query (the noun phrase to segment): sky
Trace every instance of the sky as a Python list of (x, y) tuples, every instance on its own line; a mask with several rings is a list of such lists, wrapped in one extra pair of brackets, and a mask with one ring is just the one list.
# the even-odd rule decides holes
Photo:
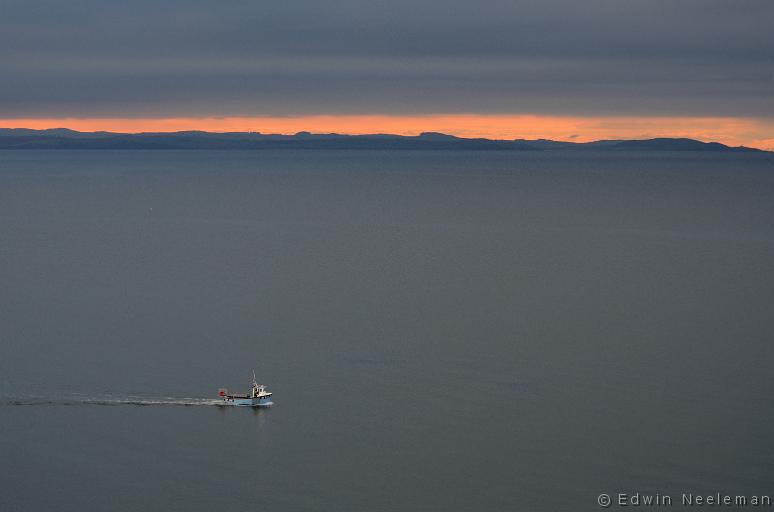
[(0, 0), (0, 127), (63, 127), (86, 130), (153, 131), (196, 129), (219, 131), (389, 133), (411, 134), (428, 131), (497, 138), (548, 138), (563, 140), (681, 136), (774, 149), (774, 2), (768, 0), (532, 1), (393, 0), (389, 2), (297, 0), (131, 0)]

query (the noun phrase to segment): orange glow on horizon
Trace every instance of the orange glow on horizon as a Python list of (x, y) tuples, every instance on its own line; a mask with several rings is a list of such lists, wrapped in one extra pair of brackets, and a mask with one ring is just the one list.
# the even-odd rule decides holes
[(424, 131), (435, 131), (468, 138), (483, 137), (493, 139), (536, 139), (541, 138), (564, 141), (583, 142), (604, 139), (642, 139), (658, 137), (686, 137), (704, 141), (716, 141), (732, 146), (743, 145), (763, 149), (774, 150), (774, 121), (749, 118), (709, 117), (581, 117), (522, 115), (443, 114), (439, 115), (397, 116), (375, 115), (326, 115), (287, 117), (189, 117), (167, 118), (100, 118), (0, 119), (0, 127), (41, 129), (62, 127), (80, 131), (105, 131), (134, 133), (197, 130), (216, 132), (249, 131), (253, 132), (291, 134), (297, 132), (361, 134), (374, 133), (388, 133), (402, 135), (416, 135)]

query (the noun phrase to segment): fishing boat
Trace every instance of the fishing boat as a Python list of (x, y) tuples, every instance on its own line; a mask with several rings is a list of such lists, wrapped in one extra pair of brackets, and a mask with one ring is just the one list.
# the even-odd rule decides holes
[(226, 388), (219, 389), (218, 395), (223, 399), (222, 405), (237, 406), (264, 407), (273, 405), (272, 397), (273, 393), (269, 392), (264, 384), (258, 384), (255, 376), (255, 372), (253, 372), (251, 391), (249, 394), (229, 394)]

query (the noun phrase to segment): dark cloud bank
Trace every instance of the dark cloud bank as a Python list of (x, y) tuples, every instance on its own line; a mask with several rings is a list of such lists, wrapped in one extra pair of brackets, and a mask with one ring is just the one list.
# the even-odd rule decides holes
[(217, 1), (29, 1), (0, 1), (0, 117), (119, 117), (356, 114), (360, 113), (405, 114), (470, 112), (581, 115), (681, 115), (774, 117), (774, 1), (595, 1), (528, 2), (394, 1), (390, 2), (221, 0)]

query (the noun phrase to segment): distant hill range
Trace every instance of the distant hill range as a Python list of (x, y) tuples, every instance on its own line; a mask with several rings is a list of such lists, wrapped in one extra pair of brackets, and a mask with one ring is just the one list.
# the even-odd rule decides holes
[(18, 128), (0, 128), (0, 149), (180, 149), (203, 150), (312, 149), (393, 149), (502, 150), (539, 151), (556, 149), (614, 151), (619, 150), (673, 151), (754, 152), (763, 152), (759, 149), (744, 147), (732, 147), (716, 142), (704, 142), (683, 138), (659, 138), (643, 140), (604, 140), (584, 143), (564, 142), (541, 139), (535, 140), (497, 140), (481, 138), (463, 138), (436, 132), (426, 132), (416, 136), (406, 136), (387, 134), (358, 135), (297, 133), (293, 135), (263, 134), (256, 132), (240, 132), (220, 133), (192, 131), (130, 134), (106, 132), (80, 132), (64, 128), (41, 130)]

